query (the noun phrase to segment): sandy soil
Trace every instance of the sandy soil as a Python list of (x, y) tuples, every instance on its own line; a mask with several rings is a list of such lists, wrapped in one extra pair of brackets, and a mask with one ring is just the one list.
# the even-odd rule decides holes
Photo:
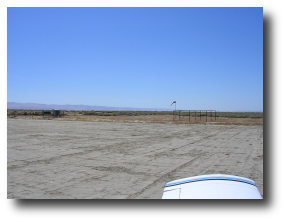
[(197, 175), (217, 173), (237, 175), (249, 178), (255, 181), (261, 194), (263, 195), (263, 126), (258, 124), (249, 126), (239, 125), (187, 124), (180, 124), (137, 122), (131, 122), (67, 121), (63, 117), (55, 120), (9, 119), (7, 121), (8, 154), (7, 171), (7, 197), (16, 199), (65, 198), (74, 198), (89, 199), (93, 198), (114, 199), (161, 199), (165, 183), (173, 180)]

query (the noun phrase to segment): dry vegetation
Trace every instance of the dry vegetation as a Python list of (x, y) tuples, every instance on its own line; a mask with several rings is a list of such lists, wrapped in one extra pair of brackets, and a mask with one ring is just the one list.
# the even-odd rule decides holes
[(64, 116), (58, 118), (48, 117), (47, 116), (43, 117), (41, 110), (7, 110), (7, 118), (22, 119), (28, 119), (64, 121), (79, 121), (102, 122), (117, 122), (140, 123), (155, 123), (178, 124), (203, 124), (226, 125), (263, 125), (263, 113), (251, 112), (216, 112), (216, 118), (214, 113), (210, 114), (209, 112), (207, 118), (205, 113), (201, 113), (201, 117), (199, 113), (190, 113), (180, 113), (180, 116), (178, 115), (174, 117), (173, 112), (163, 111), (94, 111), (64, 111)]

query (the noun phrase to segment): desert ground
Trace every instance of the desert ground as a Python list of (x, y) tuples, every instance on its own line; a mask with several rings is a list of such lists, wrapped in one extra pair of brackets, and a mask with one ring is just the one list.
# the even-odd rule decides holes
[[(43, 117), (42, 115), (14, 115), (8, 114), (7, 117), (9, 119), (19, 119), (42, 120), (65, 121), (77, 121), (100, 122), (107, 122), (130, 123), (162, 123), (169, 124), (167, 123), (174, 124), (201, 124), (224, 125), (249, 125), (247, 126), (255, 125), (259, 125), (263, 126), (263, 118), (249, 118), (250, 113), (244, 118), (215, 117), (208, 114), (207, 119), (205, 115), (201, 117), (199, 115), (196, 117), (181, 116), (165, 115), (141, 115), (137, 116), (133, 115), (129, 116), (128, 115), (118, 116), (106, 116), (84, 115), (80, 114), (77, 112), (71, 112), (69, 113), (65, 112), (65, 115), (58, 118), (55, 118), (48, 116)], [(261, 116), (261, 114), (258, 115)]]
[(192, 125), (187, 119), (174, 121), (172, 116), (162, 117), (158, 116), (106, 117), (92, 117), (70, 116), (59, 118), (44, 118), (40, 116), (27, 116), (17, 117), (11, 116), (7, 120), (7, 198), (12, 199), (158, 199), (162, 198), (164, 186), (169, 181), (192, 176), (215, 173), (236, 175), (249, 178), (255, 181), (260, 192), (263, 197), (263, 119), (238, 119), (220, 118), (207, 122), (194, 121)]

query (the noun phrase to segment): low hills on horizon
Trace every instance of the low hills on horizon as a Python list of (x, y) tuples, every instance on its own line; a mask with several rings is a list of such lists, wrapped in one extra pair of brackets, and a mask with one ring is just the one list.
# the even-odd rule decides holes
[[(115, 107), (101, 106), (81, 105), (71, 105), (67, 104), (65, 105), (49, 104), (29, 103), (28, 103), (7, 102), (7, 109), (31, 110), (50, 110), (54, 109), (58, 110), (83, 111), (93, 111), (91, 110), (98, 111), (173, 111), (173, 109), (166, 109), (146, 108), (141, 108), (121, 107)], [(263, 113), (263, 111), (249, 111), (245, 110), (241, 111), (223, 111), (215, 110), (218, 112), (232, 112), (259, 113)]]
[(88, 111), (92, 110), (117, 111), (165, 111), (174, 111), (170, 109), (165, 109), (145, 108), (140, 108), (120, 107), (116, 107), (100, 106), (80, 105), (68, 105), (70, 104), (64, 105), (48, 104), (28, 103), (7, 102), (7, 109), (13, 109), (34, 110), (50, 110), (54, 109), (61, 110), (84, 110)]

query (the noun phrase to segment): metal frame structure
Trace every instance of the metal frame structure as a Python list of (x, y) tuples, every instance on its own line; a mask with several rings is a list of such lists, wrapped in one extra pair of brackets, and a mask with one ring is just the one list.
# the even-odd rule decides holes
[(191, 113), (195, 113), (195, 122), (197, 118), (197, 114), (199, 114), (200, 120), (202, 119), (202, 113), (204, 114), (205, 112), (206, 116), (206, 122), (208, 121), (207, 117), (209, 116), (206, 114), (210, 113), (211, 121), (213, 117), (213, 113), (214, 113), (214, 117), (216, 121), (216, 110), (176, 110), (178, 111), (173, 111), (173, 120), (175, 120), (178, 114), (179, 118), (180, 121), (181, 113), (187, 113), (188, 111), (189, 115), (188, 114), (189, 118), (189, 123), (190, 121)]

